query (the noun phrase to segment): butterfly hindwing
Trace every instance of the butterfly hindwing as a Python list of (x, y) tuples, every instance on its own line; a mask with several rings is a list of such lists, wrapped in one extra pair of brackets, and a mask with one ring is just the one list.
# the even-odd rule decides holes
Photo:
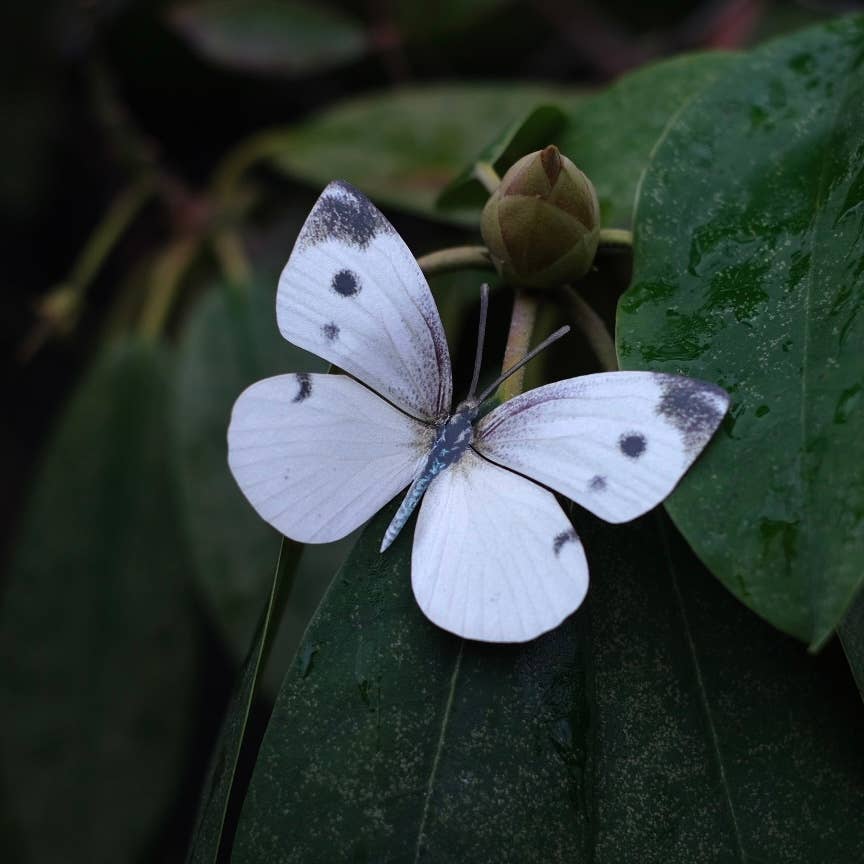
[(299, 373), (263, 379), (245, 390), (235, 403), (228, 432), (229, 466), (245, 496), (264, 519), (285, 535), (297, 541), (317, 543), (340, 539), (367, 520), (409, 482), (427, 454), (431, 441), (431, 428), (412, 419), (348, 376)]
[(533, 479), (565, 495), (608, 522), (619, 523), (636, 518), (660, 503), (671, 491), (713, 435), (728, 408), (728, 395), (716, 385), (685, 377), (647, 372), (616, 372), (595, 374), (556, 382), (525, 393), (496, 408), (478, 424), (474, 445), (487, 458)]
[(553, 494), (522, 477), (490, 463), (469, 450), (459, 460), (436, 477), (427, 490), (416, 525), (412, 557), (412, 587), (422, 612), (441, 628), (466, 638), (492, 642), (523, 642), (555, 627), (581, 604), (588, 586), (588, 569), (582, 545)]
[(282, 335), (291, 342), (335, 364), (413, 416), (432, 421), (450, 409), (452, 396), (451, 368), (447, 344), (440, 317), (426, 281), (408, 247), (379, 210), (362, 194), (346, 183), (336, 182), (327, 185), (303, 226), (291, 256), (280, 278), (277, 296), (277, 320)]

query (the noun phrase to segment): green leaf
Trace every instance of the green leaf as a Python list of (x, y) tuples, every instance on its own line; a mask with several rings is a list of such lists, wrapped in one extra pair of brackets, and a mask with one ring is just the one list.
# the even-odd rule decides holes
[(298, 557), (302, 547), (283, 538), (271, 586), (270, 594), (226, 712), (205, 781), (187, 858), (188, 864), (214, 864), (227, 847), (224, 842), (224, 829), (229, 806), (236, 801), (237, 792), (234, 785), (237, 766), (241, 751), (244, 746), (249, 716), (280, 619), (286, 596), (290, 586), (290, 572)]
[(316, 613), (275, 705), (242, 813), (232, 861), (417, 861), (438, 862), (659, 861), (754, 861), (789, 864), (855, 859), (864, 853), (859, 817), (864, 801), (864, 764), (857, 734), (861, 708), (838, 654), (814, 658), (748, 613), (707, 574), (657, 512), (629, 526), (608, 526), (584, 514), (576, 520), (594, 569), (587, 604), (560, 628), (529, 644), (499, 646), (461, 641), (429, 624), (415, 604), (410, 585), (411, 525), (383, 557), (376, 551), (394, 506), (372, 521)]
[(733, 395), (729, 417), (712, 445), (666, 506), (704, 562), (743, 602), (778, 627), (819, 648), (838, 625), (864, 577), (864, 510), (862, 396), (864, 389), (864, 317), (858, 314), (864, 302), (864, 148), (864, 66), (864, 19), (852, 17), (779, 40), (735, 61), (726, 75), (690, 103), (672, 123), (645, 176), (637, 213), (634, 282), (618, 307), (618, 345), (622, 366), (687, 374), (718, 383)]
[(638, 183), (659, 137), (673, 115), (736, 60), (734, 55), (716, 52), (683, 56), (647, 66), (624, 77), (606, 90), (576, 108), (567, 125), (554, 143), (590, 177), (597, 191), (604, 227), (631, 227)]
[(228, 470), (226, 435), (232, 404), (246, 387), (263, 378), (292, 371), (326, 371), (327, 363), (285, 341), (277, 330), (275, 315), (276, 277), (256, 279), (242, 290), (220, 285), (206, 294), (190, 316), (179, 348), (176, 416), (184, 521), (191, 545), (194, 576), (213, 618), (238, 658), (246, 653), (260, 609), (261, 600), (272, 577), (272, 563), (279, 547), (279, 535), (253, 511)]
[(10, 811), (30, 860), (108, 862), (140, 860), (173, 807), (182, 780), (196, 697), (197, 620), (189, 600), (186, 551), (178, 530), (170, 440), (170, 368), (160, 349), (150, 345), (124, 342), (103, 353), (80, 385), (47, 447), (33, 490), (4, 594), (0, 628), (2, 729), (2, 766)]
[(392, 91), (352, 99), (329, 109), (293, 129), (272, 133), (277, 166), (289, 174), (320, 187), (338, 177), (354, 184), (381, 205), (397, 207), (429, 217), (470, 224), (477, 221), (472, 213), (442, 213), (435, 208), (438, 194), (488, 141), (493, 130), (508, 127), (516, 118), (539, 103), (555, 98), (558, 93), (553, 88), (519, 83), (405, 87)]
[(547, 105), (534, 108), (524, 117), (515, 122), (477, 154), (472, 162), (439, 196), (437, 203), (442, 210), (463, 209), (481, 211), (490, 194), (475, 175), (475, 165), (480, 162), (490, 165), (499, 175), (503, 175), (507, 168), (524, 155), (543, 148), (550, 143), (565, 124), (567, 116), (562, 109), (554, 105)]
[(467, 164), (467, 168), (441, 196), (439, 203), (443, 210), (457, 206), (466, 211), (464, 218), (477, 222), (486, 197), (471, 172), (475, 161), (491, 161), (499, 174), (503, 174), (517, 158), (553, 143), (590, 177), (597, 190), (604, 227), (630, 227), (638, 182), (657, 140), (672, 115), (711, 81), (731, 62), (733, 55), (713, 52), (684, 56), (650, 65), (628, 75), (593, 97), (561, 99), (558, 104), (564, 113), (563, 122), (552, 124), (552, 114), (544, 117), (533, 112), (501, 134)]
[(310, 74), (359, 59), (365, 55), (369, 47), (363, 25), (343, 12), (325, 5), (294, 0), (199, 0), (172, 8), (169, 18), (174, 27), (201, 55), (218, 64), (243, 70), (293, 76)]

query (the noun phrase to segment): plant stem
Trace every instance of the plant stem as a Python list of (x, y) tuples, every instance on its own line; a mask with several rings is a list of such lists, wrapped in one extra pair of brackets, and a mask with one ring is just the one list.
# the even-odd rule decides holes
[(601, 228), (599, 239), (599, 245), (602, 247), (632, 247), (633, 243), (633, 233), (627, 229)]
[(147, 338), (156, 339), (162, 332), (184, 276), (199, 250), (203, 239), (200, 234), (194, 233), (174, 241), (157, 256), (153, 264), (148, 282), (147, 298), (139, 320), (139, 332)]
[[(516, 289), (511, 320), (502, 367), (502, 373), (518, 363), (528, 352), (537, 317), (539, 302), (537, 297)], [(497, 399), (502, 402), (507, 401), (522, 392), (525, 372), (524, 366), (503, 382), (497, 391)]]
[(595, 311), (573, 287), (565, 286), (563, 293), (575, 326), (581, 331), (604, 371), (617, 371), (619, 367), (614, 341), (602, 318)]
[(495, 192), (500, 185), (501, 179), (495, 170), (492, 164), (484, 161), (479, 161), (474, 164), (472, 171), (473, 176), (482, 183), (490, 195)]
[(149, 174), (132, 183), (116, 196), (80, 251), (67, 279), (51, 291), (39, 304), (40, 319), (19, 348), (21, 360), (25, 362), (31, 358), (53, 334), (69, 333), (76, 325), (85, 301), (87, 292), (109, 256), (141, 210), (155, 195), (157, 188), (154, 177)]
[(487, 247), (479, 245), (475, 246), (466, 245), (438, 250), (418, 258), (417, 262), (423, 272), (427, 277), (464, 269), (494, 269), (491, 260)]

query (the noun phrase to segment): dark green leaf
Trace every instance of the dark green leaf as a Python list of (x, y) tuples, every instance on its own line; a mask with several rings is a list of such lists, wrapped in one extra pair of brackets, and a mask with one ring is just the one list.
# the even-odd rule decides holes
[(179, 792), (196, 693), (196, 627), (186, 583), (188, 564), (179, 533), (170, 440), (169, 368), (160, 351), (149, 345), (123, 343), (103, 354), (75, 394), (48, 446), (31, 498), (3, 600), (0, 645), (2, 656), (2, 764), (12, 817), (32, 861), (112, 862), (140, 860)]
[(396, 0), (387, 7), (392, 11), (395, 24), (400, 34), (412, 40), (424, 40), (461, 30), (474, 24), (512, 2), (512, 0), (439, 0), (434, 7), (434, 14), (430, 14), (430, 7), (415, 0)]
[(671, 116), (720, 73), (732, 59), (732, 54), (707, 53), (685, 56), (651, 65), (625, 76), (601, 93), (586, 99), (562, 98), (557, 103), (564, 112), (566, 120), (555, 129), (549, 124), (549, 134), (544, 138), (538, 119), (533, 113), (525, 119), (523, 129), (518, 122), (466, 164), (468, 168), (441, 197), (440, 204), (445, 209), (454, 206), (473, 209), (466, 212), (465, 219), (472, 213), (475, 223), (485, 200), (477, 183), (471, 177), (471, 167), (477, 159), (492, 157), (500, 175), (519, 157), (549, 144), (555, 144), (588, 175), (597, 188), (604, 227), (630, 227), (639, 178), (648, 162), (651, 151)]
[(232, 404), (245, 388), (261, 378), (293, 371), (326, 371), (324, 361), (287, 343), (278, 332), (275, 315), (276, 277), (256, 280), (242, 290), (219, 286), (206, 295), (194, 311), (185, 330), (179, 353), (176, 410), (185, 525), (190, 539), (195, 578), (220, 630), (226, 635), (236, 657), (242, 657), (247, 650), (266, 588), (272, 577), (272, 564), (279, 546), (278, 534), (255, 513), (240, 491), (228, 469), (226, 435)]
[(274, 710), (243, 810), (233, 857), (235, 864), (266, 861), (550, 862), (762, 862), (790, 864), (854, 860), (864, 853), (859, 817), (864, 801), (864, 756), (856, 730), (863, 710), (837, 653), (815, 659), (741, 608), (701, 567), (657, 513), (629, 526), (608, 526), (586, 516), (577, 521), (595, 572), (587, 604), (560, 628), (527, 645), (497, 646), (462, 641), (430, 625), (413, 601), (410, 583), (411, 525), (383, 557), (377, 551), (392, 505), (370, 524), (312, 621)]
[(603, 225), (607, 227), (631, 227), (638, 184), (656, 143), (671, 117), (734, 61), (735, 55), (712, 52), (684, 56), (647, 66), (624, 77), (605, 91), (577, 107), (568, 124), (554, 143), (592, 179), (598, 194)]
[(336, 178), (352, 182), (381, 205), (394, 206), (423, 215), (459, 222), (476, 222), (475, 216), (457, 211), (445, 215), (436, 210), (435, 201), (441, 190), (463, 169), (497, 129), (506, 128), (526, 110), (557, 97), (553, 88), (524, 84), (483, 84), (406, 87), (394, 91), (356, 98), (328, 110), (297, 127), (278, 133), (281, 153), (274, 161), (285, 172), (321, 187)]
[(643, 182), (638, 211), (634, 282), (618, 308), (618, 347), (623, 366), (682, 373), (716, 382), (733, 394), (730, 416), (704, 457), (669, 501), (668, 510), (700, 556), (734, 594), (776, 626), (819, 648), (838, 625), (864, 577), (864, 428), (861, 410), (864, 387), (864, 318), (859, 313), (864, 302), (864, 148), (864, 20), (841, 20), (770, 44), (740, 59), (677, 117), (658, 149)]
[(281, 616), (290, 582), (290, 573), (302, 547), (283, 538), (268, 599), (239, 678), (227, 709), (205, 781), (187, 860), (188, 864), (215, 864), (224, 846), (223, 834), (229, 805), (237, 797), (234, 782), (238, 760), (245, 741), (248, 718)]
[(197, 0), (173, 8), (170, 18), (174, 26), (201, 55), (221, 65), (252, 71), (293, 75), (309, 74), (361, 58), (369, 50), (363, 25), (337, 9), (301, 0)]

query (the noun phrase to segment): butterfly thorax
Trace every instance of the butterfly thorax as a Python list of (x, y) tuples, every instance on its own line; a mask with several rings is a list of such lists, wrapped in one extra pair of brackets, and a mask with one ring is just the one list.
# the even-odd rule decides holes
[(430, 479), (439, 473), (445, 468), (456, 463), (470, 446), (473, 440), (473, 423), (477, 414), (477, 407), (470, 403), (462, 403), (452, 415), (443, 423), (439, 427), (423, 473), (430, 473)]

